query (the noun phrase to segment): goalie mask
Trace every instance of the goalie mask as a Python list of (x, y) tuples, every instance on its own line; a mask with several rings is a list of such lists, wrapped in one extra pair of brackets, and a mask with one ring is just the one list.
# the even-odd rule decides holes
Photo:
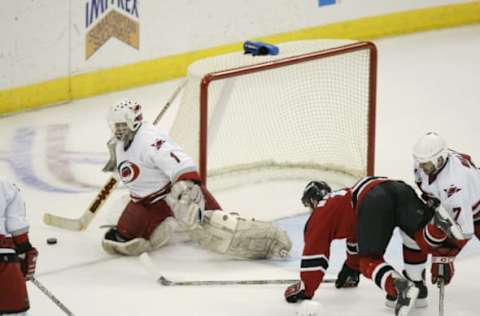
[(447, 159), (448, 155), (448, 149), (445, 140), (436, 133), (430, 132), (420, 138), (415, 145), (413, 149), (413, 156), (416, 162), (419, 166), (427, 175), (431, 175), (441, 168), (445, 163)]
[(109, 124), (113, 134), (117, 140), (123, 140), (127, 134), (133, 134), (133, 132), (137, 131), (142, 124), (143, 118), (141, 106), (138, 102), (131, 99), (126, 99), (121, 101), (110, 107), (107, 118)]

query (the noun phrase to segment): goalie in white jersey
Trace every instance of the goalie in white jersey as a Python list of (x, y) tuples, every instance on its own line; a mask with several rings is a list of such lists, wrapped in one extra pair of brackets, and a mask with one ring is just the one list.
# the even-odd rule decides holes
[(113, 133), (112, 139), (109, 143), (111, 158), (103, 170), (118, 173), (119, 178), (129, 191), (130, 199), (118, 221), (117, 226), (106, 233), (102, 243), (103, 247), (107, 252), (128, 255), (135, 255), (161, 247), (169, 241), (177, 225), (207, 249), (220, 253), (245, 258), (262, 258), (287, 255), (291, 248), (291, 242), (286, 233), (271, 223), (244, 219), (235, 214), (221, 211), (221, 207), (202, 183), (193, 160), (166, 134), (160, 131), (151, 124), (143, 121), (141, 106), (137, 101), (126, 99), (111, 107), (108, 114), (108, 120)]
[(480, 239), (480, 171), (474, 164), (469, 156), (447, 148), (445, 140), (435, 133), (430, 132), (420, 138), (414, 147), (413, 154), (415, 162), (415, 181), (422, 192), (422, 196), (427, 202), (437, 207), (437, 213), (446, 212), (453, 221), (442, 223), (443, 230), (431, 224), (425, 227), (422, 238), (417, 238), (421, 247), (433, 249), (433, 255), (431, 272), (433, 282), (437, 281), (439, 264), (435, 261), (435, 257), (442, 257), (444, 262), (448, 262), (444, 278), (447, 285), (450, 281), (454, 274), (453, 259), (474, 234)]
[(26, 315), (29, 308), (29, 303), (25, 281), (31, 279), (34, 275), (38, 251), (30, 244), (28, 235), (29, 225), (26, 219), (25, 203), (19, 190), (13, 183), (0, 179), (0, 315)]

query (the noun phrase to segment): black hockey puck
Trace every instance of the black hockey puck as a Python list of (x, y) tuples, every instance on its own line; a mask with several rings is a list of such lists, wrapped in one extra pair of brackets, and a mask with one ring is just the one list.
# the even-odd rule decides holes
[(57, 238), (51, 237), (53, 238), (49, 238), (46, 240), (47, 244), (52, 245), (57, 244)]

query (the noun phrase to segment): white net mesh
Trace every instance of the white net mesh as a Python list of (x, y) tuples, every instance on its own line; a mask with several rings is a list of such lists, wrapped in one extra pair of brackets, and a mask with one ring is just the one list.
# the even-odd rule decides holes
[[(208, 182), (210, 186), (215, 178), (223, 175), (223, 185), (235, 186), (232, 175), (247, 175), (246, 182), (262, 181), (268, 178), (316, 178), (319, 171), (322, 176), (327, 172), (351, 179), (365, 175), (367, 170), (370, 52), (367, 48), (356, 51), (317, 59), (273, 69), (212, 81), (208, 88), (208, 144), (207, 148), (208, 164)], [(276, 56), (257, 56), (245, 55), (240, 52), (201, 60), (192, 64), (188, 71), (188, 80), (176, 118), (170, 134), (197, 162), (199, 158), (199, 117), (200, 81), (208, 73), (278, 60), (287, 57), (300, 55), (355, 43), (347, 40), (313, 40), (279, 44), (280, 54)]]

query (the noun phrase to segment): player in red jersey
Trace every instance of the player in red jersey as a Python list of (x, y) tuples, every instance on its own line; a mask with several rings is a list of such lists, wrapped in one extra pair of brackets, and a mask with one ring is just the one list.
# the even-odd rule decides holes
[[(326, 182), (310, 182), (305, 189), (302, 202), (313, 210), (305, 228), (305, 242), (300, 271), (301, 281), (288, 287), (285, 292), (287, 302), (295, 302), (305, 299), (311, 299), (322, 280), (329, 263), (330, 245), (333, 239), (347, 239), (347, 258), (336, 280), (336, 288), (358, 286), (360, 273), (374, 281), (376, 285), (385, 291), (390, 301), (395, 301), (395, 315), (408, 315), (419, 295), (426, 300), (427, 292), (422, 271), (428, 255), (420, 249), (415, 241), (415, 234), (423, 228), (432, 219), (433, 211), (420, 199), (412, 188), (404, 182), (378, 177), (366, 177), (357, 182), (354, 186), (331, 192), (330, 188)], [(404, 246), (405, 276), (396, 271), (383, 257), (388, 244), (396, 227), (400, 228)]]

